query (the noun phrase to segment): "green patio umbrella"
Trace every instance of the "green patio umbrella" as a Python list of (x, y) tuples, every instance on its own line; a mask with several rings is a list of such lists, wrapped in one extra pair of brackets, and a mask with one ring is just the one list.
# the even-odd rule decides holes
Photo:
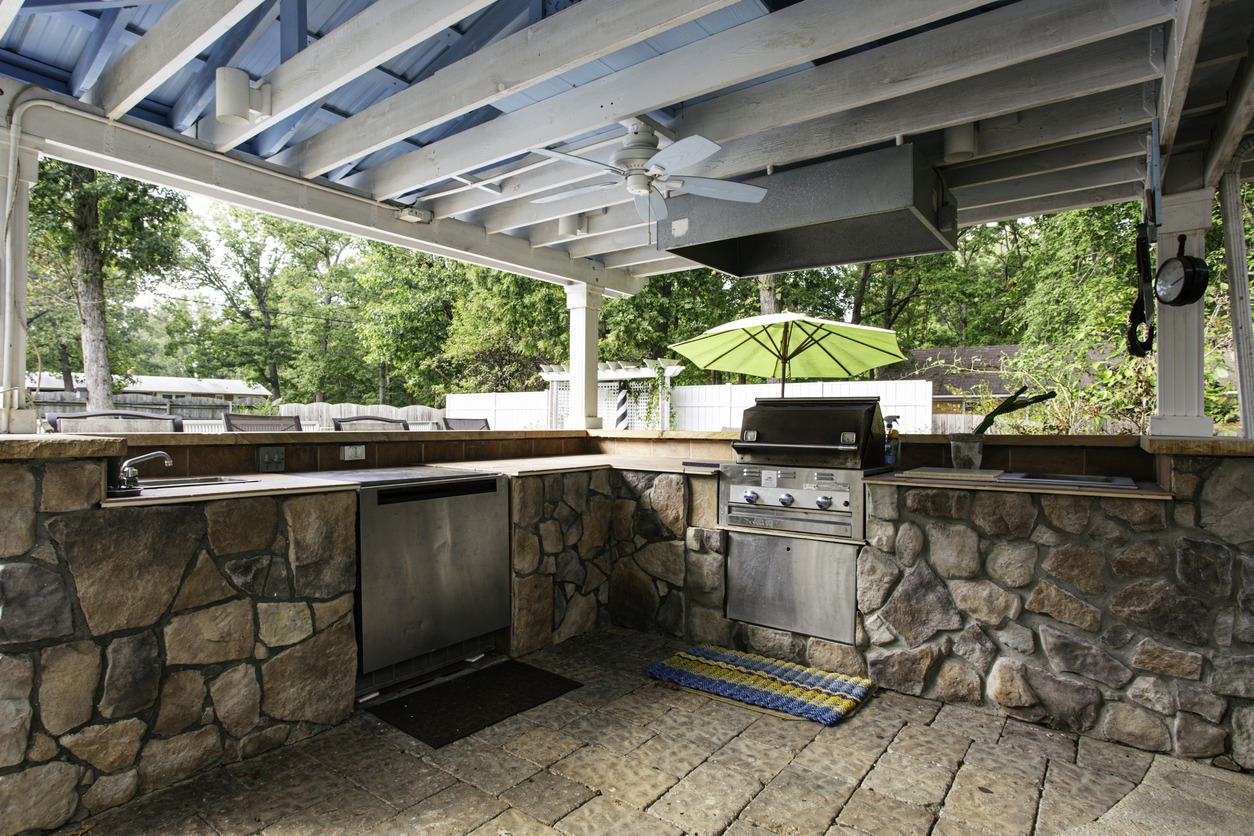
[(702, 368), (780, 379), (782, 398), (786, 379), (848, 378), (867, 370), (904, 360), (894, 331), (816, 318), (796, 313), (782, 313), (745, 318), (717, 326), (694, 338), (669, 346)]

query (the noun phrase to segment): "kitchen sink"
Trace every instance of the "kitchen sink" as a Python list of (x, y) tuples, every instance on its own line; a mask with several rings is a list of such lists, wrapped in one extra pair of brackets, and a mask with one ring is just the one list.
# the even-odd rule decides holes
[(1009, 481), (1025, 481), (1034, 483), (1097, 486), (1125, 489), (1136, 489), (1135, 483), (1130, 477), (1122, 476), (1067, 474), (1033, 473), (1018, 472), (1002, 474), (998, 479)]
[(182, 487), (253, 482), (258, 480), (240, 477), (218, 476), (200, 477), (144, 479), (139, 483), (140, 488), (153, 489)]

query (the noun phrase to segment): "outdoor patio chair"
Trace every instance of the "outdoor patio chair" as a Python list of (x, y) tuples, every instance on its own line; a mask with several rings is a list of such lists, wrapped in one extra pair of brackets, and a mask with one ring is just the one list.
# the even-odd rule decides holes
[(410, 429), (408, 422), (403, 419), (369, 415), (360, 415), (341, 418), (333, 418), (332, 422), (334, 431), (385, 431), (406, 430)]
[(489, 421), (485, 418), (450, 418), (446, 417), (442, 419), (445, 430), (473, 431), (482, 430), (490, 430)]
[(137, 411), (115, 410), (68, 413), (51, 413), (46, 416), (55, 433), (86, 433), (99, 432), (112, 433), (135, 432), (183, 432), (183, 418), (179, 416)]
[(302, 426), (298, 416), (282, 416), (241, 414), (226, 412), (222, 416), (226, 432), (275, 432), (302, 431)]

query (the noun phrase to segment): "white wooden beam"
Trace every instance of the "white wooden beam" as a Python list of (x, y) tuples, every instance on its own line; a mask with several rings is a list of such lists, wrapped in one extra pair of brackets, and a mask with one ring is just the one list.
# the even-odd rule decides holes
[(1089, 189), (1055, 195), (1045, 198), (1033, 198), (980, 207), (968, 210), (959, 208), (958, 219), (960, 227), (967, 227), (996, 221), (1016, 219), (1036, 215), (1054, 214), (1060, 212), (1138, 200), (1144, 196), (1144, 185), (1139, 183), (1124, 184), (1094, 189)]
[[(1160, 0), (1134, 0), (1127, 2), (1076, 0), (1051, 0), (1036, 4), (1016, 4), (817, 67), (737, 91), (685, 109), (682, 124), (684, 134), (699, 134), (719, 143), (727, 142), (767, 129), (776, 129), (994, 72), (1010, 71), (1014, 66), (1143, 29), (1170, 18)], [(555, 174), (532, 174), (540, 184)], [(527, 185), (518, 194), (533, 193)], [(470, 198), (461, 199), (462, 211)]]
[(1175, 16), (1166, 53), (1165, 81), (1161, 91), (1162, 100), (1159, 109), (1162, 118), (1160, 126), (1160, 142), (1165, 164), (1169, 161), (1183, 114), (1189, 87), (1194, 71), (1211, 0), (1177, 0)]
[(468, 112), (504, 98), (560, 74), (729, 5), (736, 0), (638, 0), (628, 3), (617, 0), (585, 0), (527, 29), (495, 43), (330, 128), (273, 158), (277, 162), (297, 169), (305, 177), (315, 176), (360, 158)]
[[(569, 258), (568, 254), (548, 248), (533, 249), (525, 239), (508, 236), (488, 236), (482, 228), (452, 219), (423, 225), (397, 220), (394, 209), (343, 190), (301, 180), (254, 161), (219, 154), (178, 139), (129, 123), (104, 123), (99, 118), (64, 107), (33, 107), (25, 113), (23, 141), (41, 152), (63, 160), (197, 194), (293, 220), (549, 282), (566, 285), (583, 282), (613, 294), (635, 294), (644, 284), (624, 271), (608, 269), (597, 262)], [(0, 96), (0, 109), (8, 105), (8, 96)]]
[(981, 206), (1005, 203), (1017, 200), (1033, 200), (1087, 189), (1102, 188), (1123, 184), (1144, 182), (1146, 166), (1145, 158), (1127, 158), (1076, 168), (1071, 168), (1013, 179), (963, 187), (953, 189), (958, 207), (973, 209)]
[(1086, 166), (1129, 158), (1144, 159), (1146, 154), (1147, 134), (1140, 132), (1132, 132), (1103, 137), (994, 160), (976, 162), (941, 168), (947, 186), (953, 190)]
[(393, 197), (515, 155), (522, 149), (545, 146), (636, 115), (798, 65), (979, 6), (974, 0), (806, 0), (594, 81), (419, 150), (388, 161), (352, 181), (378, 198)]
[(673, 255), (664, 251), (659, 251), (656, 247), (647, 245), (616, 251), (605, 255), (601, 260), (607, 268), (626, 268), (668, 260)]
[(679, 257), (672, 257), (663, 261), (653, 262), (630, 269), (632, 276), (643, 279), (651, 276), (696, 269), (709, 269), (704, 265)]
[(20, 11), (23, 4), (23, 0), (0, 0), (0, 38), (6, 33)]
[(147, 33), (117, 59), (103, 74), (91, 94), (91, 101), (101, 107), (108, 118), (119, 119), (265, 0), (180, 0), (177, 4), (156, 21)]
[(1218, 120), (1211, 142), (1205, 153), (1205, 164), (1204, 183), (1207, 188), (1216, 188), (1238, 147), (1249, 130), (1254, 116), (1254, 47), (1243, 61), (1228, 92), (1228, 101)]
[[(578, 240), (593, 240), (606, 235), (629, 229), (647, 227), (647, 222), (640, 218), (633, 204), (625, 204), (583, 214), (587, 233)], [(562, 235), (559, 228), (559, 221), (547, 221), (531, 227), (527, 231), (527, 236), (531, 241), (533, 246), (544, 246), (570, 242), (570, 239)]]
[(609, 234), (579, 237), (568, 242), (563, 248), (574, 258), (583, 258), (603, 255), (607, 253), (652, 245), (657, 240), (650, 225), (640, 220), (633, 204), (627, 204), (625, 208), (630, 209), (631, 213), (637, 215), (637, 224), (631, 227), (617, 230)]
[(381, 0), (329, 32), (326, 36), (282, 64), (260, 81), (272, 87), (272, 114), (270, 119), (242, 125), (224, 125), (209, 115), (197, 122), (197, 136), (209, 142), (219, 150), (230, 150), (263, 130), (269, 122), (289, 116), (392, 58), (432, 37), (490, 4), (493, 0), (431, 0), (418, 4), (408, 0)]

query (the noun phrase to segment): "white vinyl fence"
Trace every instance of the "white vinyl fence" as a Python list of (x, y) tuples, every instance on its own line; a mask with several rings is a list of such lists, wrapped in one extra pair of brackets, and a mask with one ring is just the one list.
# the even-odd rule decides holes
[[(727, 384), (715, 386), (682, 386), (671, 389), (669, 404), (650, 408), (645, 399), (633, 390), (629, 405), (629, 429), (667, 429), (701, 431), (716, 431), (740, 426), (743, 410), (753, 404), (757, 398), (779, 396), (779, 384), (741, 385)], [(561, 428), (568, 408), (568, 389), (560, 385), (549, 392), (448, 395), (445, 413), (448, 417), (487, 418), (493, 430)], [(926, 381), (828, 381), (808, 383), (788, 383), (786, 390), (787, 397), (879, 397), (882, 414), (900, 416), (898, 426), (903, 433), (930, 433), (932, 429), (931, 383)], [(618, 383), (602, 383), (598, 388), (598, 414), (605, 428), (614, 428)]]

